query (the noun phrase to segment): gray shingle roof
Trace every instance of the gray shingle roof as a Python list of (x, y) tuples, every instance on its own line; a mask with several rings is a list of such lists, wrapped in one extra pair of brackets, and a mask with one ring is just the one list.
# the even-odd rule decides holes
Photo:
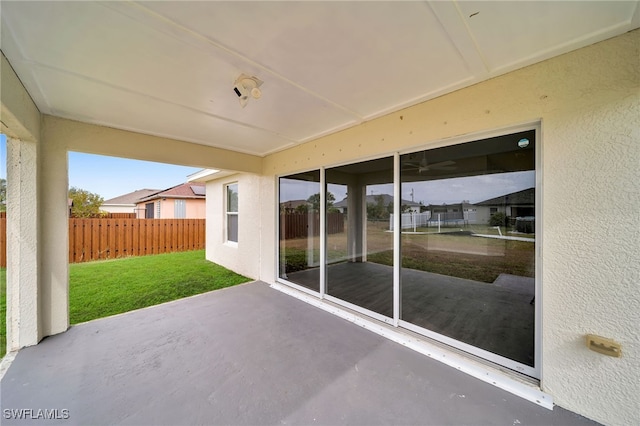
[(137, 201), (141, 199), (159, 191), (161, 191), (157, 189), (141, 189), (107, 200), (103, 201), (103, 205), (120, 205), (124, 204), (135, 205)]

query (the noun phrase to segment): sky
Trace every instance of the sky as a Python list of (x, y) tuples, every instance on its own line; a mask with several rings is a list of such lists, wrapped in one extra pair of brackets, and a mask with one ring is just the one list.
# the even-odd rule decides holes
[(141, 189), (166, 189), (178, 185), (187, 181), (187, 176), (202, 169), (196, 168), (135, 160), (73, 152), (69, 152), (68, 158), (69, 172), (69, 186), (83, 189), (99, 195), (106, 200)]
[[(200, 170), (199, 168), (190, 167), (96, 155), (73, 152), (69, 152), (68, 156), (69, 174), (69, 185), (95, 193), (101, 196), (106, 200), (141, 189), (166, 189), (178, 185), (187, 181), (187, 176)], [(6, 135), (0, 135), (0, 178), (6, 179)]]
[[(459, 203), (465, 200), (470, 202), (475, 203), (503, 195), (534, 187), (535, 183), (535, 171), (530, 171), (484, 175), (420, 182), (405, 183), (401, 187), (403, 200), (412, 201), (411, 193), (413, 188), (413, 201), (417, 203), (421, 202), (425, 205), (432, 204), (448, 204)], [(281, 202), (292, 200), (306, 199), (311, 195), (319, 191), (319, 183), (286, 180), (281, 179), (280, 198)], [(367, 195), (393, 194), (393, 184), (388, 184), (368, 186)], [(335, 197), (336, 202), (343, 200), (346, 195), (346, 187), (342, 185), (329, 184), (328, 189)]]

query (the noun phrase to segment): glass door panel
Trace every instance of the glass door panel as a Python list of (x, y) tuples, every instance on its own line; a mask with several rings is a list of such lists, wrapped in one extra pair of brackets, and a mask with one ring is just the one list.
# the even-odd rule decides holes
[(393, 318), (393, 234), (390, 228), (390, 223), (394, 200), (393, 187), (393, 156), (380, 159), (327, 169), (325, 173), (327, 197), (327, 279), (326, 290), (327, 294), (367, 310), (389, 318)]
[(318, 292), (320, 291), (320, 170), (308, 172), (279, 178), (279, 277), (288, 281)]
[(401, 155), (401, 191), (404, 197), (412, 196), (420, 205), (417, 210), (402, 212), (401, 257), (401, 320), (436, 333), (531, 367), (534, 367), (535, 283), (535, 187), (536, 183), (535, 160), (535, 130), (446, 147)]

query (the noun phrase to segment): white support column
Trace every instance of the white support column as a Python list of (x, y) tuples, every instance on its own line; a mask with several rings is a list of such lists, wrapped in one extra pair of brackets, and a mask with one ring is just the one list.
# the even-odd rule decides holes
[(401, 301), (402, 296), (401, 287), (401, 236), (402, 230), (401, 199), (401, 174), (400, 155), (396, 152), (394, 156), (394, 210), (393, 215), (394, 219), (393, 230), (394, 228), (393, 239), (394, 252), (393, 271), (393, 325), (397, 327), (402, 316), (401, 311), (402, 306)]
[(320, 246), (320, 272), (319, 276), (320, 282), (320, 297), (324, 299), (326, 291), (327, 249), (326, 251), (327, 241), (326, 221), (327, 223), (326, 194), (327, 190), (325, 174), (325, 168), (321, 166), (320, 171)]
[(17, 350), (23, 347), (37, 344), (42, 337), (40, 311), (38, 277), (38, 240), (37, 153), (37, 143), (8, 138), (7, 143), (7, 308), (7, 351)]
[(39, 173), (40, 197), (40, 242), (39, 247), (41, 258), (40, 282), (41, 298), (41, 317), (42, 337), (56, 334), (66, 331), (69, 325), (68, 247), (68, 158), (67, 149), (61, 140), (51, 140), (44, 131), (40, 149)]
[(363, 240), (362, 235), (364, 226), (362, 222), (362, 216), (363, 204), (366, 204), (365, 200), (366, 194), (366, 187), (357, 182), (348, 183), (348, 217), (347, 221), (348, 231), (348, 246), (347, 251), (350, 262), (363, 262), (362, 256), (363, 250), (362, 244)]

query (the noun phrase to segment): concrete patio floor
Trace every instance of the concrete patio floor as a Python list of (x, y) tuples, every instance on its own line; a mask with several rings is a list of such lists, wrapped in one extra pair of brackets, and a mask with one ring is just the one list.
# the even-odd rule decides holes
[[(278, 424), (374, 425), (380, 424), (425, 425), (587, 425), (596, 423), (558, 407), (551, 411), (492, 386), (333, 315), (273, 289), (263, 282), (254, 282), (72, 327), (68, 332), (48, 338), (36, 346), (20, 350), (0, 383), (2, 424), (126, 424), (130, 425), (235, 424), (255, 425)], [(11, 409), (47, 409), (68, 410), (68, 419), (18, 421), (6, 417)]]

